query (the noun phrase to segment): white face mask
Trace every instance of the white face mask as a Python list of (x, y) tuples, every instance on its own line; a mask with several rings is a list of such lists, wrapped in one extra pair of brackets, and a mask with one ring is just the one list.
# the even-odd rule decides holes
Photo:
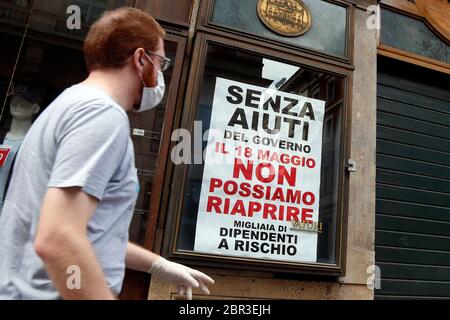
[(165, 92), (165, 82), (163, 73), (160, 71), (158, 71), (158, 82), (157, 86), (153, 88), (144, 86), (140, 108), (139, 108), (138, 112), (143, 112), (151, 110), (157, 107), (161, 102), (164, 96)]

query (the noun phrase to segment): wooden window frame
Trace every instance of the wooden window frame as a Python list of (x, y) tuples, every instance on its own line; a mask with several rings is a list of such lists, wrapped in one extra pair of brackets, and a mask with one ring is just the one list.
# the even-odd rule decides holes
[(187, 182), (188, 165), (172, 166), (173, 176), (170, 183), (166, 182), (166, 188), (170, 190), (171, 196), (165, 209), (167, 215), (165, 218), (164, 239), (161, 247), (163, 256), (182, 263), (209, 267), (254, 270), (266, 271), (274, 273), (294, 273), (336, 277), (345, 275), (347, 226), (348, 199), (349, 181), (346, 169), (346, 162), (350, 153), (350, 132), (349, 127), (351, 108), (352, 70), (328, 63), (320, 62), (290, 52), (254, 44), (242, 42), (239, 38), (230, 39), (217, 34), (210, 34), (199, 31), (197, 37), (192, 56), (197, 57), (192, 62), (190, 69), (190, 80), (187, 86), (185, 108), (180, 110), (181, 128), (185, 128), (192, 132), (196, 113), (202, 76), (205, 65), (208, 46), (214, 44), (255, 53), (268, 57), (276, 57), (285, 61), (303, 65), (309, 68), (343, 77), (344, 81), (343, 112), (340, 153), (340, 167), (338, 189), (339, 194), (336, 239), (336, 264), (312, 263), (294, 263), (236, 257), (227, 257), (223, 256), (197, 253), (190, 251), (178, 251), (176, 247), (184, 202), (185, 189)]
[(354, 61), (354, 13), (354, 6), (346, 1), (340, 0), (322, 0), (343, 7), (347, 10), (347, 19), (346, 26), (347, 30), (346, 39), (346, 52), (344, 57), (328, 54), (324, 52), (301, 46), (278, 41), (274, 39), (265, 38), (250, 32), (218, 24), (213, 22), (214, 0), (202, 0), (200, 6), (197, 30), (203, 31), (225, 36), (240, 36), (245, 35), (244, 40), (249, 43), (258, 44), (264, 41), (266, 45), (277, 50), (281, 46), (294, 54), (301, 52), (305, 56), (322, 62), (333, 63), (338, 66), (347, 67), (354, 69), (353, 65)]
[[(379, 42), (377, 52), (380, 56), (383, 56), (413, 64), (444, 73), (450, 74), (450, 64), (406, 51), (386, 45), (381, 43), (381, 34), (379, 37)], [(381, 8), (399, 13), (405, 15), (422, 22), (439, 38), (448, 44), (450, 40), (445, 38), (441, 33), (437, 32), (433, 26), (428, 21), (424, 15), (419, 10), (414, 3), (403, 0), (381, 0)]]
[(157, 225), (163, 191), (163, 187), (170, 150), (170, 139), (174, 123), (174, 116), (176, 112), (176, 108), (181, 81), (181, 77), (187, 41), (186, 38), (170, 33), (166, 33), (166, 40), (177, 44), (177, 50), (172, 77), (171, 85), (167, 93), (168, 94), (167, 107), (165, 114), (164, 124), (161, 136), (161, 145), (159, 151), (159, 155), (155, 171), (155, 176), (150, 204), (146, 233), (145, 234), (144, 247), (153, 251), (155, 245)]

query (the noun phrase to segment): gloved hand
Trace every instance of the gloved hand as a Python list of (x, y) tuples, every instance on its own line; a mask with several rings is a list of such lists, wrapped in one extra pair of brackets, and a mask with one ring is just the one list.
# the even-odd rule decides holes
[(154, 261), (151, 268), (148, 272), (154, 277), (177, 286), (179, 294), (182, 295), (186, 294), (188, 300), (192, 300), (192, 288), (201, 288), (203, 293), (209, 295), (210, 293), (208, 285), (214, 285), (214, 280), (203, 273), (180, 264), (171, 262), (161, 257)]

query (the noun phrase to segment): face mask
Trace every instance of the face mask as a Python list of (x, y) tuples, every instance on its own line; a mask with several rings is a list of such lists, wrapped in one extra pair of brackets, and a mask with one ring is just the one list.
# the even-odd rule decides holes
[(165, 82), (163, 73), (160, 71), (158, 71), (158, 82), (157, 86), (153, 88), (144, 86), (140, 108), (139, 108), (138, 112), (143, 112), (151, 110), (158, 106), (161, 102), (164, 96), (165, 92)]

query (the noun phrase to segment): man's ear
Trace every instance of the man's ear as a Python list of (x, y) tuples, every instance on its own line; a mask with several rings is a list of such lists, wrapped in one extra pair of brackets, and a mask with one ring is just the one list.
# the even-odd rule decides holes
[(133, 55), (133, 61), (137, 69), (142, 72), (145, 65), (145, 60), (144, 58), (145, 52), (143, 48), (137, 48)]

